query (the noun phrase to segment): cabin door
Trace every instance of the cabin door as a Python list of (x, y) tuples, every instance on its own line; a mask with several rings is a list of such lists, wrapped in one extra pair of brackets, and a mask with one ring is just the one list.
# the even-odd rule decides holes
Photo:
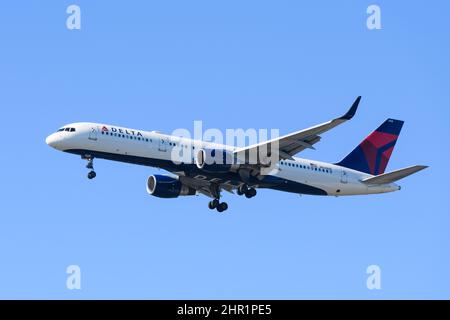
[(163, 138), (162, 137), (159, 141), (159, 146), (158, 150), (163, 152), (167, 151), (167, 146), (168, 142), (167, 139)]
[(95, 127), (91, 127), (89, 134), (89, 140), (91, 140), (96, 141), (97, 139), (97, 129)]
[(346, 171), (344, 170), (346, 169), (342, 169), (341, 174), (341, 183), (345, 183), (344, 184), (348, 183), (348, 175)]

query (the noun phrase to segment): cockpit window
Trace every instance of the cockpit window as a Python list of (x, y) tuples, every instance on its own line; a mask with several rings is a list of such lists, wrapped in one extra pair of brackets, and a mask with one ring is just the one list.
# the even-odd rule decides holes
[(76, 130), (75, 128), (65, 127), (63, 128), (61, 128), (56, 131), (59, 132), (63, 132), (61, 131), (71, 132), (75, 132)]

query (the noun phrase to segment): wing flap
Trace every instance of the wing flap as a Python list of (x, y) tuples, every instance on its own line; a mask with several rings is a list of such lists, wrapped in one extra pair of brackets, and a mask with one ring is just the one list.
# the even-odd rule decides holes
[[(211, 188), (212, 184), (210, 181), (192, 178), (192, 177), (183, 176), (179, 176), (180, 181), (184, 184), (188, 186), (209, 197), (214, 198), (217, 196), (213, 191), (215, 189)], [(225, 184), (218, 184), (218, 191), (220, 194), (220, 190), (224, 190), (229, 193), (234, 194), (233, 190), (233, 186)]]

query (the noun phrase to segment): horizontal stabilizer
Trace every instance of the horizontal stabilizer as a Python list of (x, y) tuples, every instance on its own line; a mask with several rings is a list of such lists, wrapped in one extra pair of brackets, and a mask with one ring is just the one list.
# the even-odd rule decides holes
[(386, 184), (394, 182), (406, 177), (417, 172), (427, 168), (429, 166), (418, 165), (414, 166), (413, 166), (383, 174), (372, 177), (362, 180), (363, 183), (368, 184)]

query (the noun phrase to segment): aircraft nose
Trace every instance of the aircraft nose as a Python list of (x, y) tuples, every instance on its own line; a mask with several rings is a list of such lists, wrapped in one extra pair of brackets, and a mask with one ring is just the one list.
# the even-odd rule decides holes
[(62, 140), (57, 133), (53, 133), (47, 137), (45, 141), (47, 145), (48, 145), (56, 149), (60, 146)]

